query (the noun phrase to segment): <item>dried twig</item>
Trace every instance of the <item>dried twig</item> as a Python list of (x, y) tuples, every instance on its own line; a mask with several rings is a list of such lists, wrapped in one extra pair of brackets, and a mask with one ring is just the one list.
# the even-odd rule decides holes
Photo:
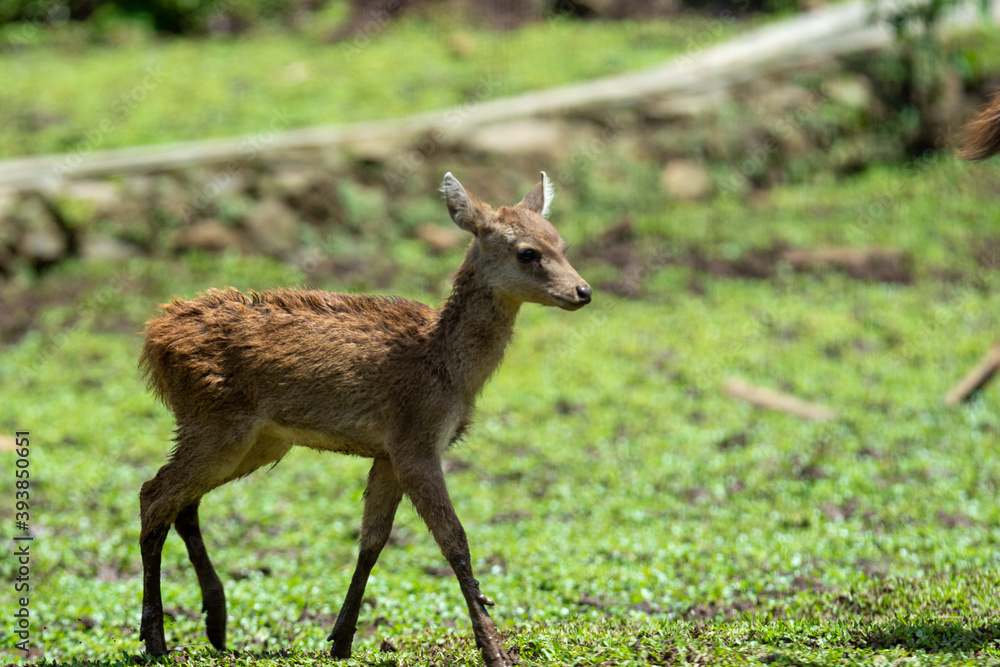
[(741, 379), (731, 378), (724, 383), (724, 388), (729, 395), (735, 398), (746, 401), (756, 406), (780, 411), (810, 420), (827, 420), (837, 418), (837, 412), (825, 406), (806, 402), (788, 394), (753, 385)]
[(1000, 344), (996, 344), (973, 369), (969, 371), (964, 378), (949, 391), (945, 398), (945, 404), (950, 405), (956, 405), (966, 400), (977, 390), (981, 388), (992, 379), (994, 375), (1000, 368)]

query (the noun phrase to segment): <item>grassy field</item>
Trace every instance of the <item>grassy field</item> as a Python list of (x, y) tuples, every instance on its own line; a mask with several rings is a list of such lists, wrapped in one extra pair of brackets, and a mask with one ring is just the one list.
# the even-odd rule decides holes
[(261, 28), (253, 35), (187, 40), (156, 38), (140, 30), (121, 28), (110, 42), (93, 43), (74, 26), (25, 33), (23, 26), (0, 27), (0, 81), (4, 81), (3, 104), (0, 108), (0, 158), (48, 153), (83, 152), (127, 146), (256, 133), (261, 131), (386, 118), (482, 101), (658, 64), (670, 56), (706, 46), (750, 28), (751, 22), (692, 16), (645, 22), (582, 22), (557, 17), (508, 32), (466, 26), (453, 16), (416, 15), (364, 25), (362, 33), (336, 44), (322, 40), (323, 32), (338, 24), (333, 17), (298, 34)]
[[(472, 545), (474, 565), (509, 648), (527, 665), (1000, 665), (1000, 511), (998, 507), (1000, 418), (994, 386), (961, 407), (944, 407), (942, 396), (990, 347), (1000, 326), (1000, 235), (995, 228), (1000, 172), (995, 165), (970, 166), (943, 158), (918, 165), (875, 169), (849, 180), (778, 188), (747, 200), (721, 196), (706, 204), (673, 205), (655, 196), (636, 197), (656, 171), (623, 171), (604, 188), (559, 192), (551, 218), (571, 243), (570, 259), (596, 287), (594, 304), (574, 314), (526, 305), (504, 365), (482, 396), (477, 426), (446, 458), (450, 490)], [(3, 286), (11, 304), (23, 293), (44, 304), (28, 334), (0, 354), (0, 454), (5, 478), (0, 511), (5, 539), (14, 535), (14, 432), (31, 431), (31, 656), (50, 664), (133, 664), (140, 660), (137, 490), (165, 459), (173, 422), (145, 390), (135, 370), (141, 325), (159, 301), (228, 283), (245, 289), (305, 283), (300, 270), (274, 261), (230, 255), (135, 260), (123, 265), (67, 264), (41, 277)], [(201, 506), (207, 545), (228, 591), (231, 653), (217, 655), (204, 640), (197, 584), (180, 540), (172, 534), (163, 555), (168, 644), (179, 648), (163, 664), (328, 664), (326, 640), (353, 569), (367, 461), (296, 449), (278, 466), (212, 492)], [(352, 665), (479, 664), (458, 587), (413, 509), (405, 505), (368, 588)], [(688, 260), (696, 255), (733, 265), (778, 246), (889, 245), (909, 253), (910, 271), (900, 283), (857, 280), (836, 271), (796, 272), (779, 263), (768, 278), (727, 277)], [(755, 409), (725, 396), (721, 383), (733, 375), (837, 408), (836, 420), (815, 423)], [(637, 237), (627, 245), (641, 264), (639, 299), (612, 295), (620, 270), (600, 257), (609, 240), (600, 234), (628, 211)], [(441, 298), (460, 251), (402, 265), (393, 292), (433, 302)], [(401, 263), (424, 252), (418, 241), (385, 237), (383, 250)], [(9, 584), (5, 589), (4, 658), (16, 659), (10, 620), (17, 597)], [(17, 574), (13, 558), (4, 558), (0, 570), (7, 583)], [(317, 285), (329, 289), (353, 288), (331, 275)]]

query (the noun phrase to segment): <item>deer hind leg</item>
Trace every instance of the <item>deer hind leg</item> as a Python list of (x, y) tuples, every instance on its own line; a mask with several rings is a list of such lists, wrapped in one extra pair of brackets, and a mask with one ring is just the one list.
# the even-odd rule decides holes
[(502, 644), (494, 623), (486, 608), (495, 604), (480, 591), (479, 584), (473, 575), (467, 537), (450, 501), (439, 459), (428, 459), (418, 462), (408, 461), (406, 466), (397, 469), (401, 486), (432, 533), (443, 554), (451, 566), (457, 578), (468, 608), (476, 642), (488, 667), (510, 667), (513, 663)]
[(143, 598), (140, 636), (145, 642), (146, 652), (154, 657), (168, 653), (164, 636), (162, 599), (160, 586), (162, 549), (170, 528), (184, 508), (196, 502), (208, 489), (191, 483), (191, 479), (184, 473), (184, 467), (175, 460), (162, 467), (154, 478), (143, 484), (140, 494), (141, 527), (140, 548), (143, 567)]
[(358, 562), (345, 599), (328, 640), (333, 642), (331, 649), (332, 657), (342, 659), (350, 657), (359, 613), (365, 588), (370, 574), (381, 552), (388, 540), (396, 511), (402, 496), (402, 491), (390, 461), (376, 458), (372, 466), (364, 496), (365, 500)]
[[(163, 625), (163, 614), (160, 584), (161, 552), (170, 526), (160, 521), (148, 521), (144, 519), (140, 539), (140, 548), (143, 567), (143, 591), (142, 618), (140, 628), (140, 637), (145, 643), (146, 652), (153, 657), (167, 654)], [(151, 480), (144, 485), (141, 496), (145, 494)]]
[(228, 431), (219, 423), (213, 424), (212, 433), (225, 432), (233, 434), (222, 444), (191, 429), (178, 429), (177, 445), (169, 462), (158, 471), (155, 477), (144, 484), (140, 493), (141, 528), (140, 547), (143, 566), (143, 600), (140, 638), (144, 640), (147, 653), (156, 657), (167, 652), (163, 626), (163, 613), (160, 583), (162, 548), (172, 523), (185, 541), (190, 558), (198, 576), (207, 615), (208, 636), (215, 648), (224, 649), (226, 611), (223, 588), (209, 560), (201, 538), (197, 515), (198, 504), (205, 493), (270, 461), (277, 460), (289, 446), (278, 447), (272, 442), (263, 442), (251, 435), (248, 420), (233, 421)]

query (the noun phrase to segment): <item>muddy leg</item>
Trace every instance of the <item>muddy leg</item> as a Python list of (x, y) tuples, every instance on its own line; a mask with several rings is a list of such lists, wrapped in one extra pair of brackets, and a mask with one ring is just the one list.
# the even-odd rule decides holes
[[(158, 521), (144, 512), (140, 540), (140, 547), (143, 570), (143, 591), (142, 614), (140, 629), (140, 637), (145, 643), (146, 652), (153, 657), (167, 654), (163, 623), (163, 613), (160, 583), (161, 557), (162, 549), (170, 527), (169, 522)], [(141, 496), (141, 505), (148, 506), (147, 501), (153, 480), (144, 484)]]
[(401, 486), (429, 528), (456, 575), (468, 608), (476, 642), (488, 667), (509, 667), (513, 662), (501, 644), (497, 630), (486, 608), (495, 604), (480, 591), (478, 581), (474, 578), (466, 535), (449, 498), (439, 460), (425, 461), (423, 465), (408, 465), (405, 474), (399, 469)]
[(388, 460), (375, 460), (370, 472), (365, 494), (364, 512), (358, 562), (346, 597), (328, 640), (333, 642), (330, 654), (335, 658), (349, 658), (364, 592), (370, 573), (387, 541), (402, 493), (395, 473)]
[(200, 531), (198, 512), (199, 501), (195, 501), (180, 511), (175, 522), (175, 527), (185, 542), (189, 557), (196, 572), (202, 594), (203, 610), (206, 614), (207, 636), (214, 647), (220, 651), (225, 649), (226, 622), (227, 618), (225, 596), (223, 586), (208, 557)]

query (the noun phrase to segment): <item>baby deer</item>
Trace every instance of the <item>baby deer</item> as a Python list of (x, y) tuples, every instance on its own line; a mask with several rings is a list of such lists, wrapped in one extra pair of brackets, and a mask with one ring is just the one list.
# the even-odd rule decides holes
[(978, 115), (963, 127), (963, 145), (959, 152), (961, 158), (969, 160), (984, 160), (1000, 153), (1000, 91), (997, 91), (990, 102), (981, 109)]
[(494, 209), (468, 193), (449, 172), (440, 187), (453, 222), (475, 236), (456, 275), (452, 293), (438, 310), (406, 299), (307, 291), (277, 290), (245, 296), (234, 289), (212, 290), (190, 301), (173, 300), (147, 323), (140, 365), (150, 387), (176, 415), (176, 443), (168, 462), (141, 488), (141, 550), (143, 569), (143, 602), (140, 634), (150, 655), (166, 654), (160, 584), (161, 551), (171, 523), (183, 539), (200, 585), (209, 641), (220, 651), (225, 647), (226, 609), (223, 587), (208, 557), (199, 529), (198, 508), (201, 497), (212, 489), (281, 459), (294, 444), (374, 459), (366, 485), (358, 563), (329, 639), (334, 658), (349, 658), (365, 585), (389, 535), (400, 498), (407, 494), (454, 571), (468, 607), (476, 642), (489, 667), (512, 664), (486, 608), (494, 603), (481, 592), (473, 573), (466, 535), (449, 498), (441, 465), (442, 454), (469, 427), (477, 395), (500, 363), (521, 304), (527, 301), (574, 311), (591, 301), (592, 290), (565, 258), (566, 242), (546, 219), (552, 197), (550, 182), (543, 171), (541, 181), (516, 205)]

